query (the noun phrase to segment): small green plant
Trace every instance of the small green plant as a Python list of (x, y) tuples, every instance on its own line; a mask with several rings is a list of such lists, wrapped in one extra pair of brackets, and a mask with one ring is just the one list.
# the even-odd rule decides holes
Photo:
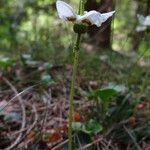
[(79, 56), (79, 52), (80, 48), (79, 47), (80, 43), (81, 35), (82, 34), (86, 32), (87, 26), (91, 25), (95, 25), (98, 27), (100, 27), (103, 22), (104, 22), (110, 17), (114, 14), (114, 11), (108, 13), (102, 14), (96, 11), (84, 12), (84, 5), (85, 1), (84, 0), (80, 0), (79, 3), (79, 10), (77, 15), (75, 12), (74, 12), (72, 7), (66, 3), (60, 0), (57, 0), (56, 5), (59, 17), (63, 20), (66, 21), (70, 21), (74, 23), (73, 29), (74, 31), (77, 35), (77, 37), (75, 45), (73, 49), (74, 56), (73, 61), (73, 71), (72, 76), (70, 93), (69, 100), (69, 127), (68, 136), (69, 140), (68, 149), (71, 150), (72, 150), (72, 124), (73, 120), (72, 116), (74, 108), (73, 99), (75, 92), (75, 83), (77, 71)]
[(7, 70), (8, 68), (13, 66), (15, 64), (15, 60), (11, 58), (2, 56), (0, 56), (0, 68), (4, 69), (2, 70)]
[(103, 128), (99, 122), (98, 122), (94, 119), (90, 119), (85, 126), (83, 123), (79, 122), (74, 122), (72, 125), (73, 130), (77, 132), (80, 131), (90, 136), (91, 137), (97, 134), (103, 130)]
[(99, 121), (100, 125), (101, 123), (103, 127), (103, 132), (107, 132), (113, 125), (127, 119), (133, 115), (134, 114), (135, 106), (136, 106), (138, 102), (135, 100), (129, 100), (133, 97), (129, 94), (126, 95), (127, 88), (122, 85), (115, 85), (112, 83), (111, 82), (108, 86), (97, 90), (91, 91), (89, 95), (89, 98), (95, 101), (96, 105), (95, 112), (92, 112), (97, 114), (99, 115), (95, 115), (96, 117), (95, 119)]

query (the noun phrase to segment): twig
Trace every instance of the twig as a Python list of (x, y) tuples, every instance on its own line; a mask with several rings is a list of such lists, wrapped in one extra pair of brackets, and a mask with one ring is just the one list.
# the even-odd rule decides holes
[(116, 150), (116, 148), (113, 148), (115, 147), (111, 144), (112, 142), (112, 140), (110, 140), (107, 142), (106, 139), (103, 139), (104, 142), (107, 143), (106, 150), (107, 148), (108, 150), (110, 146), (112, 149), (112, 150)]
[[(22, 98), (21, 99), (20, 95), (14, 86), (4, 77), (2, 78), (5, 82), (13, 91), (17, 96), (18, 99), (21, 106), (22, 112), (22, 124), (20, 130), (20, 131), (24, 130), (26, 123), (26, 117), (25, 108)], [(12, 149), (19, 143), (22, 136), (22, 132), (20, 132), (18, 136), (14, 142), (14, 143), (10, 145), (10, 146), (5, 149), (7, 150), (11, 150)]]
[(64, 141), (57, 145), (53, 148), (50, 150), (57, 150), (61, 148), (64, 144), (68, 143), (69, 140), (68, 139)]
[(78, 149), (79, 150), (85, 150), (93, 145), (98, 143), (102, 141), (103, 139), (104, 138), (100, 138), (96, 140), (91, 143), (88, 144)]
[(45, 126), (48, 116), (48, 108), (49, 108), (51, 103), (50, 103), (52, 99), (51, 93), (51, 89), (50, 91), (50, 95), (48, 95), (48, 93), (46, 91), (44, 92), (48, 99), (47, 98), (46, 108), (43, 121), (42, 124), (42, 125), (41, 128), (42, 126), (41, 132), (45, 130)]
[[(35, 118), (33, 123), (30, 127), (26, 132), (26, 134), (24, 134), (24, 135), (20, 141), (20, 142), (24, 140), (26, 136), (30, 134), (30, 133), (33, 129), (37, 123), (38, 119), (38, 116), (36, 108), (34, 104), (32, 106), (33, 111), (35, 115)], [(19, 144), (20, 143), (16, 144), (19, 145)], [(27, 143), (28, 143), (28, 142), (27, 141)]]
[[(42, 120), (41, 121), (41, 125), (39, 129), (40, 133), (39, 131), (38, 136), (39, 137), (37, 141), (34, 143), (34, 147), (36, 147), (38, 143), (42, 138), (42, 131), (43, 133), (45, 129), (45, 125), (48, 117), (48, 109), (50, 105), (51, 95), (50, 93), (50, 97), (46, 92), (47, 91), (44, 92), (47, 97), (48, 97), (45, 109), (44, 115)], [(48, 99), (49, 99), (49, 100), (48, 101)]]
[[(23, 91), (19, 93), (17, 91), (17, 95), (15, 91), (15, 93), (16, 95), (11, 99), (7, 102), (7, 104), (1, 107), (0, 106), (0, 111), (4, 110), (11, 102), (17, 98), (19, 98), (21, 95), (22, 94), (26, 92), (36, 86), (36, 85), (29, 87), (24, 90)], [(8, 81), (7, 85), (9, 82), (6, 78), (4, 78), (3, 76), (3, 79), (5, 82)], [(11, 85), (12, 85), (12, 84), (11, 83)], [(9, 84), (9, 86), (10, 86), (10, 85)], [(14, 86), (13, 85), (13, 87), (14, 87)]]
[(100, 150), (99, 144), (98, 143), (96, 144), (97, 150)]
[(37, 123), (38, 119), (38, 116), (37, 111), (35, 105), (33, 105), (32, 108), (35, 114), (35, 118), (33, 123), (29, 129), (28, 129), (26, 133), (22, 138), (22, 140), (31, 132)]
[(125, 130), (128, 134), (132, 140), (135, 145), (137, 149), (138, 150), (143, 150), (141, 148), (136, 141), (129, 129), (124, 125), (125, 126), (123, 126)]
[(110, 133), (114, 130), (128, 123), (129, 119), (125, 120), (124, 120), (118, 123), (119, 124), (114, 124), (106, 133), (105, 135), (106, 137), (109, 136)]
[(107, 143), (108, 142), (104, 141), (104, 139), (100, 142), (101, 144), (104, 149), (105, 150), (109, 150), (108, 146), (107, 148)]

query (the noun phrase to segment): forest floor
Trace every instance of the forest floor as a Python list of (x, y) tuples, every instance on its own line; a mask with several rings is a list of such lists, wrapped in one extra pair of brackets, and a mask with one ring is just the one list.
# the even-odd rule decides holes
[[(105, 51), (101, 55), (94, 53), (89, 54), (85, 52), (81, 53), (76, 87), (75, 88), (74, 107), (75, 109), (73, 115), (74, 122), (73, 127), (74, 134), (73, 135), (74, 149), (83, 150), (134, 150), (150, 150), (150, 68), (150, 64), (149, 60), (134, 56), (125, 56), (116, 52), (109, 52)], [(23, 55), (21, 60), (12, 65), (7, 67), (0, 72), (0, 149), (4, 149), (8, 150), (12, 149), (19, 150), (67, 150), (68, 137), (68, 110), (69, 106), (68, 102), (70, 82), (72, 70), (72, 66), (70, 62), (66, 62), (61, 64), (52, 64), (31, 59), (29, 55)], [(108, 101), (106, 102), (102, 102), (98, 100), (103, 97)], [(117, 95), (111, 95), (110, 90), (117, 93)], [(94, 94), (99, 90), (100, 95)], [(104, 88), (107, 93), (104, 93)]]

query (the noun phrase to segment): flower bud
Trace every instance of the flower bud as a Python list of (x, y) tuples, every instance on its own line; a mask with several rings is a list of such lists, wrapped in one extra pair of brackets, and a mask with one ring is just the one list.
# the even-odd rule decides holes
[(87, 29), (87, 26), (86, 26), (82, 24), (74, 24), (73, 29), (75, 33), (81, 34), (86, 33)]

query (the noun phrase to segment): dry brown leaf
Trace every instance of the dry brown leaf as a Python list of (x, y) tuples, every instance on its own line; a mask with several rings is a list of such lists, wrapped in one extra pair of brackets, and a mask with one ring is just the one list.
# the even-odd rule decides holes
[(48, 135), (48, 143), (51, 143), (56, 142), (61, 139), (61, 137), (59, 133), (55, 132)]
[(34, 140), (36, 135), (36, 132), (35, 131), (31, 131), (27, 136), (27, 139), (30, 140)]
[(68, 129), (67, 124), (65, 124), (57, 130), (59, 131), (59, 132), (63, 134), (67, 134), (68, 133)]
[(72, 116), (73, 117), (73, 121), (76, 122), (80, 122), (81, 121), (81, 117), (79, 113), (78, 112), (74, 112)]

